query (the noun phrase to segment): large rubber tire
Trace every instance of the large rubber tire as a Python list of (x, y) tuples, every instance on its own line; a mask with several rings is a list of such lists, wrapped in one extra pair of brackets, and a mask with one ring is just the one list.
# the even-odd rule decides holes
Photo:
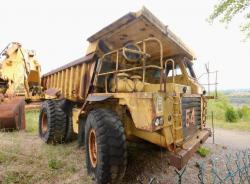
[(74, 133), (73, 126), (73, 122), (72, 115), (73, 117), (72, 108), (73, 108), (72, 103), (68, 100), (65, 99), (57, 101), (58, 106), (62, 109), (66, 116), (66, 125), (65, 138), (65, 142), (67, 143), (71, 142), (76, 138), (76, 134)]
[(63, 143), (65, 142), (65, 138), (67, 122), (67, 117), (63, 110), (58, 105), (57, 101), (53, 100), (48, 100), (42, 103), (39, 118), (39, 135), (44, 142), (49, 143), (55, 144), (58, 143)]
[(78, 138), (78, 143), (79, 147), (83, 147), (85, 144), (85, 131), (86, 117), (82, 117), (80, 118), (79, 119), (78, 133), (77, 140)]
[[(88, 115), (86, 122), (85, 129), (85, 134), (86, 156), (86, 163), (88, 174), (92, 176), (95, 180), (97, 184), (120, 183), (125, 173), (127, 162), (127, 153), (126, 140), (123, 126), (117, 114), (112, 111), (103, 109), (96, 109), (91, 111)], [(93, 154), (91, 153), (94, 147), (95, 147), (96, 153), (96, 159), (93, 159)], [(96, 145), (91, 147), (94, 133), (96, 137), (94, 141)]]

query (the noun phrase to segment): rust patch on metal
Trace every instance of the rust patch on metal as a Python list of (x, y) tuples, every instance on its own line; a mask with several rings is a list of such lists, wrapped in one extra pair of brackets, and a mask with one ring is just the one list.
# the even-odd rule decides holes
[(0, 129), (10, 130), (17, 129), (25, 129), (25, 102), (24, 98), (16, 97), (15, 98), (11, 98), (5, 99), (4, 103), (1, 103), (0, 106)]
[(49, 88), (51, 89), (47, 89), (45, 92), (46, 95), (58, 97), (61, 95), (61, 91), (55, 88)]
[(186, 109), (186, 127), (189, 127), (191, 125), (189, 124), (195, 125), (195, 112), (194, 108), (189, 108), (191, 109)]
[(97, 159), (98, 157), (97, 152), (98, 154), (97, 147), (96, 136), (96, 132), (92, 127), (91, 130), (90, 130), (88, 139), (89, 145), (89, 154), (91, 163), (94, 168), (97, 166)]
[(192, 156), (197, 150), (200, 146), (200, 145), (204, 143), (210, 135), (211, 134), (211, 130), (209, 129), (206, 129), (202, 130), (202, 133), (204, 133), (200, 135), (202, 135), (201, 137), (198, 133), (198, 136), (193, 136), (196, 138), (192, 140), (192, 145), (187, 149), (182, 149), (180, 148), (175, 151), (177, 152), (171, 152), (169, 156), (169, 161), (170, 165), (174, 166), (175, 167), (180, 170), (184, 167)]

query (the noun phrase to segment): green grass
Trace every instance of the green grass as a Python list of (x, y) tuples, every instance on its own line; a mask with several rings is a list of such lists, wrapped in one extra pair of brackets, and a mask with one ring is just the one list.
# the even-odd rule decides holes
[(210, 149), (202, 146), (203, 147), (200, 147), (197, 151), (198, 154), (202, 157), (207, 157), (205, 156), (209, 155), (210, 151)]
[(48, 161), (48, 165), (50, 169), (59, 169), (63, 167), (63, 165), (61, 161), (55, 158), (53, 158)]
[[(214, 120), (214, 125), (216, 128), (220, 128), (232, 130), (246, 131), (250, 131), (250, 122), (246, 121), (230, 122), (226, 122), (222, 120)], [(212, 127), (212, 125), (211, 120), (208, 120), (208, 126), (211, 127)]]
[(19, 183), (24, 180), (24, 177), (21, 173), (13, 171), (8, 171), (4, 177), (4, 183), (8, 184), (15, 183)]
[(39, 110), (28, 110), (30, 111), (26, 111), (26, 130), (27, 132), (32, 134), (36, 134), (38, 129), (38, 124), (39, 114)]
[(66, 144), (49, 145), (44, 143), (38, 136), (38, 126), (39, 110), (30, 110), (26, 112), (26, 131), (0, 132), (0, 184), (12, 184), (16, 183), (21, 184), (50, 183), (66, 183), (64, 184), (74, 183), (79, 184), (84, 182), (87, 183), (93, 183), (90, 177), (86, 175), (85, 159), (84, 155), (86, 150), (79, 149), (76, 141)]

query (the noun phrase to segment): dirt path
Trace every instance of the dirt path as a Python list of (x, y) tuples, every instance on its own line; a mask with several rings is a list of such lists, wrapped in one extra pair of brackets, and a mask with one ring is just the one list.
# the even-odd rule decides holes
[[(215, 143), (221, 145), (235, 149), (243, 149), (250, 148), (250, 132), (245, 132), (233, 130), (229, 130), (216, 128), (215, 131)], [(207, 142), (210, 143), (212, 143), (212, 137), (210, 137)]]

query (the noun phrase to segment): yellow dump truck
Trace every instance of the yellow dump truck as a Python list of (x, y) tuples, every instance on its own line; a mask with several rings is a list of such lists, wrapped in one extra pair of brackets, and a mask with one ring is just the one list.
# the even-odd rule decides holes
[(47, 143), (61, 143), (69, 140), (72, 133), (77, 133), (80, 143), (84, 142), (86, 149), (86, 164), (88, 172), (99, 183), (120, 183), (125, 173), (127, 161), (127, 141), (133, 141), (144, 140), (160, 146), (169, 151), (169, 162), (180, 170), (198, 148), (210, 135), (210, 130), (205, 128), (208, 98), (203, 88), (198, 82), (193, 67), (194, 54), (183, 42), (150, 12), (145, 7), (139, 11), (127, 14), (90, 37), (88, 38), (89, 46), (85, 56), (46, 74), (42, 78), (42, 86), (46, 89), (46, 93), (51, 99), (44, 102), (41, 108), (39, 120), (39, 135)]
[(0, 54), (0, 112), (0, 129), (25, 129), (25, 115), (24, 110), (25, 100), (29, 101), (41, 99), (42, 90), (41, 87), (41, 74), (40, 76), (41, 69), (40, 65), (36, 59), (34, 51), (31, 51), (23, 48), (21, 44), (16, 42), (11, 42)]

